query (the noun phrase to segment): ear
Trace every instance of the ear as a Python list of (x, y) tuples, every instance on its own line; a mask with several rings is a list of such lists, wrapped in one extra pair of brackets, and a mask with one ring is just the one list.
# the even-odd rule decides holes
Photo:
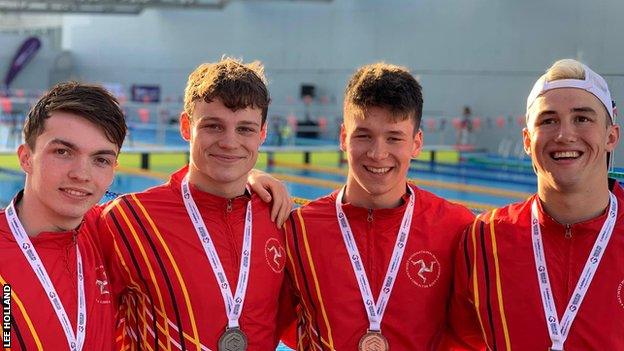
[(423, 141), (423, 136), (422, 131), (420, 128), (415, 135), (414, 134), (412, 149), (412, 158), (414, 158), (418, 157), (422, 149)]
[(340, 129), (340, 150), (344, 152), (346, 152), (347, 148), (346, 140), (347, 136), (345, 124), (343, 123), (342, 122)]
[(33, 165), (32, 167), (33, 162), (32, 157), (33, 152), (32, 151), (28, 144), (24, 143), (19, 146), (17, 150), (17, 154), (20, 166), (25, 173), (28, 174), (32, 173)]
[(267, 136), (268, 130), (268, 125), (266, 122), (261, 128), (260, 135), (261, 139), (261, 143), (262, 145), (265, 141)]
[(523, 146), (524, 150), (527, 155), (531, 156), (531, 136), (529, 131), (528, 128), (523, 128), (522, 132), (523, 140)]
[(617, 146), (619, 142), (620, 134), (619, 125), (612, 125), (608, 127), (607, 136), (607, 141), (606, 150), (609, 152), (614, 151)]
[(181, 137), (182, 136), (184, 140), (189, 141), (190, 141), (191, 133), (191, 123), (189, 115), (185, 112), (181, 112), (179, 120), (180, 128)]

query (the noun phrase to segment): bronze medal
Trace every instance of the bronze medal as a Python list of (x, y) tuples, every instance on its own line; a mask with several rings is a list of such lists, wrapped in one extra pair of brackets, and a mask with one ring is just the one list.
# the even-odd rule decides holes
[(360, 339), (358, 349), (360, 351), (389, 351), (389, 345), (387, 339), (382, 335), (380, 331), (369, 331)]
[(220, 336), (218, 343), (218, 351), (243, 351), (247, 350), (248, 342), (246, 335), (240, 330), (237, 326), (236, 328), (226, 328), (225, 332)]

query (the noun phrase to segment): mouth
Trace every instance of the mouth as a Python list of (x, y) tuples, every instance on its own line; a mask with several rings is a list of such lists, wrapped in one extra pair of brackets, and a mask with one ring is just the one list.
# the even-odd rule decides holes
[(555, 151), (550, 153), (550, 157), (555, 160), (573, 160), (577, 159), (583, 155), (583, 153), (579, 151), (573, 150), (575, 151)]
[(93, 194), (90, 192), (85, 190), (74, 188), (59, 188), (59, 190), (68, 195), (71, 197), (78, 198), (85, 198), (90, 196)]
[(370, 173), (377, 175), (383, 175), (388, 173), (395, 167), (378, 167), (368, 166), (364, 166), (365, 169)]
[(210, 154), (210, 156), (218, 160), (226, 162), (235, 162), (239, 160), (244, 159), (244, 157), (240, 156), (233, 155), (215, 154)]

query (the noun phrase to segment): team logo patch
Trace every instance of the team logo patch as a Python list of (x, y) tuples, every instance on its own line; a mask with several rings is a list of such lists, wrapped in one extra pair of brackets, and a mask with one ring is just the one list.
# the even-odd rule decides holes
[(275, 273), (281, 273), (285, 266), (286, 259), (286, 255), (285, 250), (281, 244), (277, 239), (273, 238), (269, 238), (265, 245), (265, 256), (267, 263), (270, 267)]
[(406, 272), (411, 281), (417, 286), (423, 288), (429, 288), (435, 285), (440, 275), (440, 271), (441, 269), (440, 264), (435, 255), (429, 251), (423, 250), (415, 253), (410, 256), (406, 263)]
[(103, 304), (111, 304), (111, 296), (109, 288), (109, 284), (106, 273), (105, 268), (101, 265), (95, 268), (96, 281), (95, 282), (98, 288), (96, 291), (100, 293), (96, 295), (96, 302)]
[(617, 298), (619, 303), (622, 308), (624, 308), (624, 280), (622, 280), (618, 286), (617, 291)]

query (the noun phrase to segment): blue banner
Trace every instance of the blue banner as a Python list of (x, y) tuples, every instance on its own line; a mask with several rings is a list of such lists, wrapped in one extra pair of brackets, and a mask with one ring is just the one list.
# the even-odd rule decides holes
[(7, 90), (11, 83), (15, 78), (18, 74), (25, 66), (34, 56), (41, 47), (41, 41), (36, 37), (30, 37), (25, 40), (16, 53), (10, 65), (4, 80), (4, 86)]

